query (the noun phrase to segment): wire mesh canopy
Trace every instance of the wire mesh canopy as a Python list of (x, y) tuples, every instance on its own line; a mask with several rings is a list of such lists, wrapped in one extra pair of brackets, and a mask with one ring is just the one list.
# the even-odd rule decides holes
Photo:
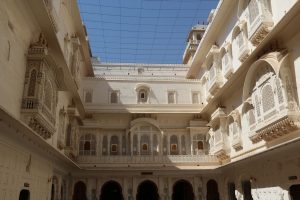
[(186, 44), (186, 39), (191, 28), (198, 23), (206, 23), (210, 11), (217, 6), (218, 0), (79, 0), (79, 5), (82, 17), (87, 29), (93, 57), (99, 57), (102, 62), (135, 63), (155, 63), (168, 64), (182, 63), (182, 57)]

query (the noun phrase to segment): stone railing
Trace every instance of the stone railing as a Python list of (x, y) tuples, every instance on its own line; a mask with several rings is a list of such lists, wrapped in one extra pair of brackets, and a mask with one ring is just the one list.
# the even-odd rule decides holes
[(126, 164), (130, 165), (135, 164), (173, 164), (171, 163), (178, 164), (183, 164), (192, 163), (196, 164), (207, 163), (217, 163), (218, 159), (214, 156), (210, 155), (175, 155), (153, 156), (140, 155), (126, 156), (115, 156), (112, 155), (108, 156), (79, 156), (76, 161), (80, 164)]

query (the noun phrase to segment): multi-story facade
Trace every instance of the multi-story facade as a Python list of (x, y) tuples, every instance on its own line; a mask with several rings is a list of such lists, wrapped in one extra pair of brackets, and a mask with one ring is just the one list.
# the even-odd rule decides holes
[(299, 110), (300, 88), (300, 26), (300, 3), (296, 0), (281, 2), (273, 0), (222, 0), (210, 15), (208, 26), (197, 25), (191, 30), (183, 57), (183, 64), (156, 64), (102, 63), (91, 57), (87, 35), (75, 0), (48, 0), (10, 1), (0, 1), (0, 61), (1, 65), (0, 132), (0, 199), (7, 200), (15, 199), (92, 200), (120, 199), (137, 200), (157, 199), (172, 200), (264, 199), (277, 200), (300, 199), (300, 158), (298, 154), (300, 141), (300, 114)]

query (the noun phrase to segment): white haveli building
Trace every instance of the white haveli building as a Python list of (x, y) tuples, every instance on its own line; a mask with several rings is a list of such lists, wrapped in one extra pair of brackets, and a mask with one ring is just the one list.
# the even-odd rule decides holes
[(76, 0), (1, 0), (0, 6), (0, 200), (193, 200), (300, 200), (300, 31), (300, 2), (296, 0), (220, 0), (216, 9), (211, 12), (208, 26), (196, 25), (189, 34), (182, 64), (158, 64), (102, 63), (96, 59), (92, 59), (87, 34), (82, 22)]

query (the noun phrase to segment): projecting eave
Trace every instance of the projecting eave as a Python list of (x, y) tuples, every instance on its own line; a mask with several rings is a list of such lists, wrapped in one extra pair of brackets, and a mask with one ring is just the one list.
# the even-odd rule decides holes
[(234, 7), (232, 6), (238, 2), (235, 0), (220, 0), (217, 7), (212, 21), (208, 26), (200, 43), (192, 60), (190, 68), (186, 76), (187, 78), (191, 78), (196, 77), (199, 72), (207, 54), (213, 44), (215, 44), (217, 38), (220, 34), (219, 33), (223, 30), (223, 26), (228, 19), (228, 18), (231, 13), (227, 10), (232, 7)]
[(85, 29), (84, 31), (84, 27), (82, 19), (77, 3), (72, 3), (73, 8), (71, 9), (74, 11), (73, 16), (75, 18), (74, 23), (77, 36), (80, 38), (81, 46), (82, 47), (81, 50), (84, 56), (85, 68), (86, 76), (94, 76), (94, 73), (91, 60), (92, 55), (90, 55), (90, 47), (88, 38)]

